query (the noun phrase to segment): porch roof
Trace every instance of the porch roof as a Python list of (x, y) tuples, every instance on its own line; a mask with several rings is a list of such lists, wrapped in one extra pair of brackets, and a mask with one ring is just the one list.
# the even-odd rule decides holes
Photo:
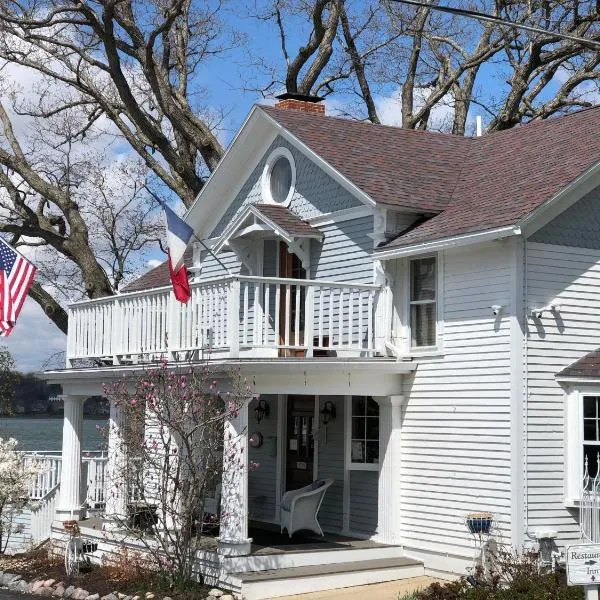
[[(417, 369), (417, 363), (411, 360), (399, 360), (387, 357), (359, 358), (316, 357), (310, 358), (284, 357), (273, 358), (213, 359), (208, 363), (215, 373), (215, 377), (226, 380), (235, 368), (251, 382), (252, 393), (359, 395), (381, 396), (400, 393), (400, 378)], [(68, 368), (43, 372), (41, 376), (48, 382), (63, 385), (63, 394), (82, 395), (102, 394), (102, 385), (117, 380), (132, 379), (151, 368), (157, 368), (158, 364), (113, 365), (90, 368)], [(167, 364), (167, 369), (186, 369), (203, 367), (207, 361), (184, 363), (174, 363)]]
[(558, 373), (557, 372), (556, 378), (560, 380), (565, 379), (600, 379), (600, 348), (599, 348), (585, 355)]

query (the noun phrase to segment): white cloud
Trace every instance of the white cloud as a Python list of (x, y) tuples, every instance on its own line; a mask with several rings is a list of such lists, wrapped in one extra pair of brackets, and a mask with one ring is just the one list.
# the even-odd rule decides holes
[(14, 329), (9, 337), (0, 339), (0, 345), (7, 346), (15, 361), (19, 371), (36, 371), (40, 369), (45, 361), (54, 353), (66, 350), (66, 337), (52, 322), (44, 313), (40, 306), (31, 298), (27, 297)]
[(149, 269), (155, 268), (156, 267), (162, 264), (164, 261), (159, 260), (155, 259), (151, 259), (146, 262)]

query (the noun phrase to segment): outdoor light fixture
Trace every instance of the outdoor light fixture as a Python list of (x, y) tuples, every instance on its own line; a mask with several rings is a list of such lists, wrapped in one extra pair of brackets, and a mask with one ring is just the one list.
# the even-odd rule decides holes
[(268, 417), (270, 413), (270, 408), (267, 402), (264, 398), (260, 398), (257, 403), (257, 405), (254, 410), (257, 423), (260, 423), (264, 417)]
[(326, 401), (320, 413), (322, 416), (322, 421), (323, 425), (327, 426), (330, 422), (334, 420), (336, 416), (336, 409), (335, 404), (331, 401)]
[(489, 308), (491, 309), (494, 316), (498, 316), (502, 311), (504, 307), (502, 306), (504, 305), (493, 305)]

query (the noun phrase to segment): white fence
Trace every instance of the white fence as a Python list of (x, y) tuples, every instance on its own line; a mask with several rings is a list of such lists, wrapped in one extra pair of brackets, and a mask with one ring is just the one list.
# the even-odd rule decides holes
[[(600, 468), (594, 477), (590, 477), (588, 466), (588, 459), (586, 455), (584, 463), (584, 474), (580, 496), (580, 523), (581, 539), (586, 542), (595, 543), (600, 543)], [(599, 453), (596, 464), (600, 466), (600, 455)]]
[(191, 284), (191, 300), (186, 304), (177, 303), (168, 287), (72, 304), (69, 309), (67, 360), (94, 358), (110, 363), (153, 361), (164, 357), (182, 359), (195, 358), (206, 352), (212, 352), (221, 357), (317, 356), (324, 355), (369, 356), (375, 352), (375, 321), (385, 313), (385, 307), (377, 305), (381, 289), (376, 285), (250, 276), (233, 276)]

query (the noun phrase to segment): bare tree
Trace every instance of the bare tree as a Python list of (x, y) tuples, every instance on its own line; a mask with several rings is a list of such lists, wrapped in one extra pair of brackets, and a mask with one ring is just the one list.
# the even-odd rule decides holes
[[(340, 114), (381, 123), (383, 101), (396, 98), (398, 123), (407, 128), (440, 129), (462, 136), (468, 133), (472, 111), (484, 112), (489, 132), (595, 103), (597, 91), (599, 53), (556, 35), (560, 32), (600, 40), (598, 4), (595, 0), (473, 0), (469, 7), (544, 29), (544, 33), (524, 33), (510, 27), (476, 22), (430, 9), (405, 6), (389, 0), (257, 0), (250, 16), (243, 2), (224, 8), (222, 0), (97, 0), (93, 2), (0, 0), (0, 194), (0, 231), (17, 244), (43, 247), (45, 280), (34, 283), (30, 293), (62, 331), (67, 331), (67, 319), (57, 289), (93, 298), (112, 294), (135, 269), (130, 262), (159, 237), (146, 189), (159, 197), (176, 199), (189, 206), (224, 152), (216, 132), (224, 106), (209, 107), (209, 91), (200, 77), (201, 70), (245, 41), (233, 26), (241, 19), (257, 18), (268, 33), (275, 32), (282, 59), (274, 62), (247, 52), (258, 74), (251, 79), (246, 73), (240, 85), (269, 95), (282, 88), (289, 92), (327, 96)], [(123, 169), (135, 182), (116, 198), (109, 186), (114, 171), (96, 156), (123, 143), (139, 163)], [(32, 93), (24, 94), (15, 81), (23, 73), (36, 75)]]

